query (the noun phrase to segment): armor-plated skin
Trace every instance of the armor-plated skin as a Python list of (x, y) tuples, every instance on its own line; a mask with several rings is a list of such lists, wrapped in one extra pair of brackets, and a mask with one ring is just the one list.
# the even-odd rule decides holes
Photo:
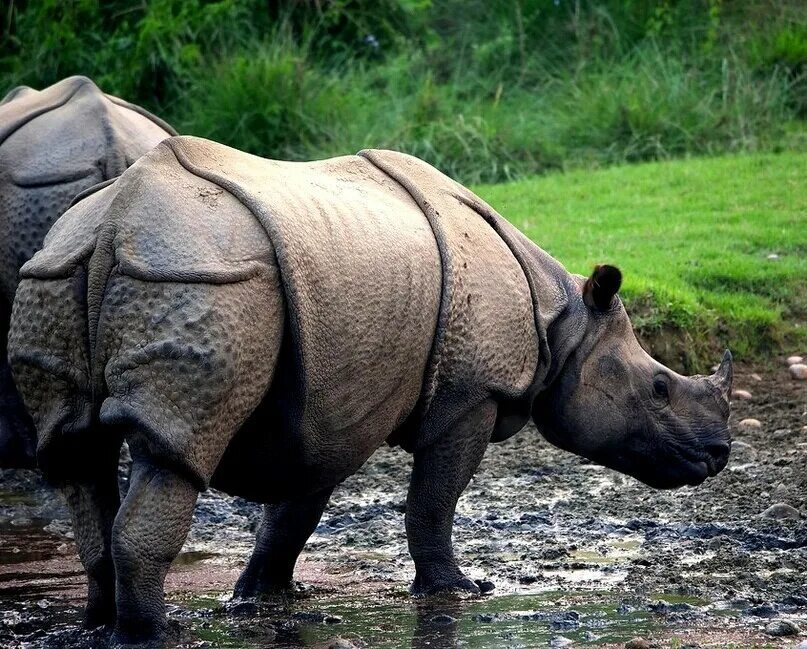
[(165, 138), (176, 134), (171, 127), (141, 108), (103, 93), (86, 77), (70, 77), (42, 91), (21, 86), (11, 91), (0, 103), (0, 468), (31, 466), (34, 460), (34, 432), (16, 391), (6, 359), (6, 343), (12, 302), (17, 285), (19, 268), (40, 248), (48, 230), (79, 193), (96, 184), (118, 176), (139, 157)]
[[(77, 203), (53, 228), (42, 251), (24, 266), (13, 314), (10, 355), (20, 389), (37, 425), (39, 462), (48, 477), (63, 486), (75, 509), (80, 552), (90, 580), (89, 621), (117, 621), (114, 642), (122, 646), (159, 646), (165, 638), (162, 580), (186, 536), (197, 492), (209, 485), (268, 504), (251, 561), (235, 588), (238, 595), (257, 595), (288, 585), (297, 556), (316, 525), (334, 486), (353, 472), (386, 440), (415, 454), (405, 521), (418, 595), (456, 588), (479, 592), (454, 562), (450, 536), (455, 506), (488, 445), (516, 433), (532, 416), (553, 442), (647, 480), (645, 465), (669, 462), (665, 487), (697, 482), (725, 467), (729, 445), (727, 424), (730, 357), (714, 377), (679, 377), (651, 359), (638, 345), (616, 294), (620, 277), (613, 267), (598, 267), (588, 281), (569, 274), (476, 196), (418, 159), (382, 150), (306, 164), (264, 160), (198, 138), (167, 139), (114, 182)], [(119, 510), (113, 500), (114, 458), (123, 438), (134, 456), (130, 490)], [(680, 410), (655, 392), (662, 380), (682, 402), (688, 390), (695, 401)], [(633, 417), (628, 411), (650, 398), (657, 417)], [(618, 382), (609, 377), (607, 359), (616, 351), (621, 374)], [(620, 455), (621, 448), (645, 448), (646, 457)], [(569, 412), (565, 402), (588, 410)]]

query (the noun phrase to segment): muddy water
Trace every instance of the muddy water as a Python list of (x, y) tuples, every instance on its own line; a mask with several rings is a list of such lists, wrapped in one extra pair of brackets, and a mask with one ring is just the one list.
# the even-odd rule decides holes
[[(409, 457), (397, 449), (382, 449), (363, 470), (338, 488), (299, 564), (296, 576), (307, 586), (281, 602), (231, 602), (228, 595), (250, 551), (259, 508), (212, 492), (201, 497), (191, 535), (166, 580), (172, 631), (181, 647), (462, 647), (520, 647), (575, 646), (619, 647), (635, 635), (649, 638), (663, 647), (794, 646), (807, 634), (807, 519), (768, 519), (759, 514), (773, 503), (786, 502), (807, 516), (807, 435), (802, 431), (807, 403), (803, 386), (787, 379), (785, 369), (773, 368), (758, 381), (741, 371), (736, 386), (751, 390), (754, 400), (735, 403), (734, 421), (753, 415), (764, 423), (760, 430), (735, 433), (740, 444), (726, 472), (699, 487), (661, 493), (550, 447), (531, 429), (491, 449), (457, 509), (455, 534), (458, 559), (472, 578), (492, 580), (497, 586), (492, 595), (473, 599), (412, 600), (406, 591), (414, 573), (406, 551), (403, 516)], [(85, 586), (63, 507), (30, 473), (0, 474), (0, 647), (104, 647), (108, 632), (78, 630)], [(802, 638), (771, 638), (763, 630), (772, 620), (792, 620), (804, 630)]]

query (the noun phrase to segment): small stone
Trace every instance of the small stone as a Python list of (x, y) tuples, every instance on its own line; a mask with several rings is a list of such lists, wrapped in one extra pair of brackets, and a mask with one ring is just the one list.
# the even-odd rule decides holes
[(434, 616), (429, 620), (433, 624), (441, 626), (447, 626), (455, 624), (457, 621), (457, 619), (447, 614), (440, 613)]
[(549, 642), (549, 647), (565, 647), (573, 644), (573, 640), (570, 639), (563, 636), (554, 636)]
[(650, 649), (651, 645), (648, 641), (640, 637), (632, 639), (625, 643), (625, 649)]
[(776, 608), (769, 603), (762, 603), (764, 604), (755, 605), (743, 610), (743, 614), (749, 616), (765, 618), (771, 618), (776, 616), (778, 612)]
[(798, 363), (789, 366), (789, 371), (793, 379), (799, 380), (803, 380), (807, 379), (807, 365)]
[(748, 418), (741, 420), (738, 424), (738, 428), (746, 430), (752, 430), (761, 429), (762, 425), (761, 421), (757, 419), (753, 418)]
[(754, 447), (747, 443), (739, 440), (734, 440), (731, 445), (731, 452), (730, 456), (733, 463), (747, 463), (756, 460), (757, 456), (757, 452)]
[(328, 646), (328, 649), (357, 649), (356, 645), (344, 639), (340, 638), (335, 638), (337, 639), (332, 640)]
[(799, 364), (803, 363), (803, 356), (794, 355), (789, 357), (786, 360), (786, 365), (791, 366), (795, 364)]
[(737, 399), (748, 400), (752, 399), (752, 395), (749, 391), (741, 389), (736, 389), (732, 391), (732, 397)]
[(488, 623), (492, 623), (498, 619), (496, 614), (490, 613), (480, 613), (473, 617), (473, 620), (477, 622)]
[(800, 511), (786, 503), (777, 503), (772, 505), (761, 513), (760, 516), (764, 518), (779, 519), (800, 519), (801, 517)]
[(475, 580), (475, 582), (479, 588), (481, 594), (486, 594), (492, 592), (496, 588), (495, 584), (491, 581), (487, 580)]
[(340, 616), (328, 614), (324, 619), (324, 623), (329, 625), (342, 623), (343, 620)]
[(780, 258), (781, 257), (777, 254), (775, 253), (771, 253), (767, 255), (767, 259), (770, 260), (776, 260)]
[(775, 637), (793, 636), (799, 634), (799, 627), (794, 623), (788, 620), (775, 620), (767, 625), (765, 628), (765, 633)]

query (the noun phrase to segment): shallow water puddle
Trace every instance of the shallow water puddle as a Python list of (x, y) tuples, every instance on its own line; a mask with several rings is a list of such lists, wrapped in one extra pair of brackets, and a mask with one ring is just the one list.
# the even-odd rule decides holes
[(597, 592), (560, 593), (546, 592), (527, 595), (507, 595), (476, 600), (417, 601), (405, 595), (381, 598), (318, 595), (284, 608), (262, 609), (258, 616), (238, 619), (238, 604), (226, 615), (209, 600), (188, 600), (183, 605), (195, 609), (199, 617), (190, 620), (194, 634), (218, 647), (237, 648), (266, 648), (327, 646), (327, 642), (340, 637), (362, 646), (384, 649), (410, 648), (414, 649), (468, 647), (473, 649), (548, 646), (551, 640), (560, 636), (581, 644), (594, 646), (611, 642), (622, 642), (636, 635), (656, 630), (661, 624), (653, 614), (645, 610), (620, 609), (618, 599), (612, 594)]

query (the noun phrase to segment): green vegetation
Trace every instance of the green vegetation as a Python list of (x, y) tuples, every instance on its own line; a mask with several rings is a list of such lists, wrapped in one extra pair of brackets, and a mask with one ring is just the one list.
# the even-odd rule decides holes
[[(73, 73), (91, 76), (104, 89), (155, 111), (182, 132), (207, 137), (266, 157), (308, 159), (348, 153), (367, 147), (395, 148), (422, 157), (465, 184), (522, 181), (479, 191), (572, 270), (586, 272), (595, 260), (615, 261), (627, 272), (625, 295), (644, 338), (660, 355), (687, 365), (699, 364), (719, 344), (728, 344), (742, 356), (762, 355), (788, 338), (803, 340), (805, 263), (805, 171), (807, 144), (807, 6), (803, 0), (280, 0), (152, 0), (136, 3), (125, 0), (8, 0), (0, 14), (0, 92), (21, 83), (41, 88)], [(583, 170), (635, 162), (730, 154), (746, 155), (636, 168), (622, 166), (592, 175)], [(572, 172), (539, 180), (520, 180), (559, 169)]]
[(762, 358), (787, 343), (796, 351), (804, 347), (807, 310), (807, 154), (782, 154), (774, 155), (745, 155), (617, 167), (592, 173), (580, 171), (505, 184), (476, 187), (476, 191), (542, 247), (565, 264), (569, 271), (588, 275), (594, 263), (606, 261), (620, 265), (625, 278), (622, 296), (641, 336), (657, 355), (680, 366), (703, 370), (718, 359), (719, 349), (729, 346), (739, 359)]
[(104, 89), (146, 106), (172, 122), (182, 132), (205, 136), (266, 157), (310, 159), (375, 147), (395, 148), (418, 155), (465, 183), (510, 180), (550, 170), (669, 158), (687, 154), (804, 149), (807, 108), (807, 10), (802, 0), (369, 0), (151, 0), (137, 4), (126, 0), (11, 0), (0, 19), (0, 81), (5, 88), (22, 82), (39, 88), (76, 72), (93, 77)]

